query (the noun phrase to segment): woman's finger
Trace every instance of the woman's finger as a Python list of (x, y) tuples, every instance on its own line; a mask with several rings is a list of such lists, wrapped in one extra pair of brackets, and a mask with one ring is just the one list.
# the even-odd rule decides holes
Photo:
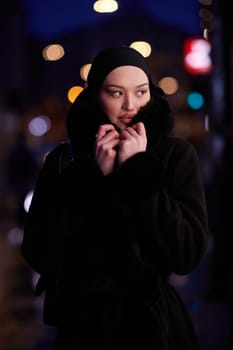
[(137, 132), (140, 136), (145, 137), (146, 137), (146, 132), (144, 124), (141, 122), (137, 122), (139, 123), (136, 123), (133, 127)]
[(115, 131), (115, 129), (113, 125), (111, 124), (104, 124), (100, 125), (100, 126), (96, 135), (96, 139), (98, 140), (105, 136), (108, 132), (113, 131)]

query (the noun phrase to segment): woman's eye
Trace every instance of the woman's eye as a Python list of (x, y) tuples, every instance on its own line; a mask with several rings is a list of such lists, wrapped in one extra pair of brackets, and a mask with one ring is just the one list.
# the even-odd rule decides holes
[(123, 94), (119, 91), (112, 91), (109, 93), (113, 96), (120, 96)]
[(140, 90), (139, 92), (138, 90), (138, 95), (141, 95), (139, 96), (146, 94), (147, 92), (147, 90)]

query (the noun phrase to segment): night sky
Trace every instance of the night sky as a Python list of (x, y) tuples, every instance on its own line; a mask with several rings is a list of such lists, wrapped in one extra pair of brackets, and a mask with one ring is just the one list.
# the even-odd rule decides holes
[(61, 35), (87, 27), (95, 26), (105, 19), (124, 13), (125, 6), (132, 6), (132, 12), (137, 7), (143, 7), (143, 11), (148, 14), (157, 22), (165, 25), (179, 28), (191, 35), (200, 35), (200, 21), (198, 13), (200, 6), (198, 0), (140, 0), (118, 0), (118, 11), (110, 14), (101, 14), (94, 11), (93, 6), (95, 0), (24, 0), (22, 1), (26, 8), (27, 18), (26, 24), (29, 34), (40, 40), (51, 40)]

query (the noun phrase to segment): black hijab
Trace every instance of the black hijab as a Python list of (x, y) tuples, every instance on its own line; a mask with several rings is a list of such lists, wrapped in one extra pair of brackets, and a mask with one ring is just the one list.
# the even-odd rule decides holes
[(150, 73), (150, 70), (146, 60), (144, 58), (138, 51), (132, 48), (125, 46), (116, 47), (108, 48), (104, 49), (98, 53), (93, 62), (91, 68), (89, 72), (87, 81), (90, 91), (91, 95), (95, 98), (104, 80), (109, 73), (116, 68), (122, 66), (128, 65), (137, 67), (143, 70), (147, 76), (149, 81), (150, 87), (152, 90), (153, 85)]
[(148, 77), (151, 96), (151, 100), (148, 105), (142, 108), (134, 119), (133, 123), (140, 121), (144, 122), (146, 129), (148, 141), (148, 145), (154, 144), (156, 140), (163, 135), (168, 133), (171, 129), (173, 125), (173, 120), (170, 108), (166, 100), (164, 92), (153, 84), (149, 67), (144, 57), (135, 49), (125, 46), (119, 46), (102, 49), (95, 57), (90, 68), (87, 80), (87, 86), (76, 99), (72, 105), (67, 118), (67, 128), (68, 134), (74, 149), (75, 154), (87, 153), (92, 155), (96, 134), (100, 125), (106, 123), (110, 123), (109, 119), (101, 110), (97, 102), (97, 96), (103, 82), (107, 75), (115, 68), (128, 65), (137, 67), (143, 70)]

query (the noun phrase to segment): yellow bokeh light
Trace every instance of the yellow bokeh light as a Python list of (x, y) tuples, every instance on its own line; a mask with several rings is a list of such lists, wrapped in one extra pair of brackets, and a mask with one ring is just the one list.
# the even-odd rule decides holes
[(71, 103), (73, 103), (79, 94), (83, 91), (83, 87), (79, 86), (74, 86), (72, 87), (71, 87), (68, 91), (67, 95), (68, 99)]
[(90, 70), (91, 66), (91, 64), (84, 64), (81, 68), (80, 70), (80, 74), (81, 78), (85, 81), (87, 81), (88, 74)]
[(151, 46), (148, 42), (144, 41), (136, 41), (132, 43), (131, 42), (130, 47), (131, 47), (135, 49), (139, 52), (145, 57), (149, 57), (151, 53), (152, 49), (151, 51)]
[(165, 94), (170, 95), (174, 94), (178, 89), (178, 83), (176, 79), (172, 77), (164, 77), (158, 82), (158, 86), (162, 88), (165, 93)]
[(47, 45), (43, 50), (42, 53), (43, 58), (48, 61), (55, 61), (60, 59), (64, 56), (65, 52), (63, 47), (61, 45), (57, 44)]
[(103, 13), (110, 13), (116, 11), (118, 9), (118, 5), (117, 1), (113, 0), (98, 0), (94, 3), (93, 8), (96, 12)]

